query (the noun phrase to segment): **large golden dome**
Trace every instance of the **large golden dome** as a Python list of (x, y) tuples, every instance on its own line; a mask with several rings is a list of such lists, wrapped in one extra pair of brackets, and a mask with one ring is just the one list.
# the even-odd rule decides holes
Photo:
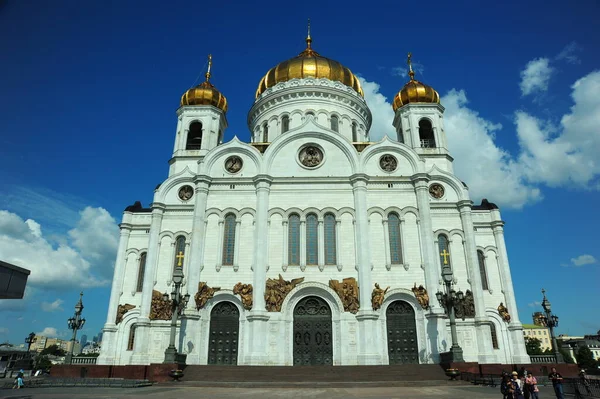
[(431, 87), (419, 81), (414, 79), (415, 72), (414, 74), (410, 60), (411, 56), (409, 52), (409, 61), (408, 59), (410, 81), (404, 85), (404, 86), (396, 95), (392, 104), (394, 112), (399, 108), (410, 103), (440, 103), (440, 98), (438, 92)]
[(216, 89), (216, 87), (209, 82), (211, 75), (210, 70), (212, 63), (212, 58), (209, 54), (208, 69), (205, 75), (206, 76), (206, 80), (200, 84), (187, 90), (181, 97), (180, 106), (185, 106), (212, 105), (222, 110), (227, 113), (228, 105), (226, 97)]
[(263, 93), (266, 89), (274, 86), (278, 83), (297, 78), (323, 78), (340, 82), (352, 88), (359, 94), (364, 97), (363, 90), (357, 77), (349, 69), (338, 62), (327, 58), (320, 55), (311, 48), (311, 38), (309, 34), (306, 40), (307, 48), (297, 56), (281, 63), (270, 69), (261, 80), (256, 91), (256, 97)]

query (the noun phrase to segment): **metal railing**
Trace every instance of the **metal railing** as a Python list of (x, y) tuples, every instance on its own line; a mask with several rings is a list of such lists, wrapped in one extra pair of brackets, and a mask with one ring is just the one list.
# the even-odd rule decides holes
[(74, 356), (72, 359), (71, 364), (78, 364), (95, 365), (97, 361), (97, 357), (95, 356)]
[(575, 397), (577, 399), (583, 399), (600, 398), (600, 380), (593, 379), (571, 378), (566, 378), (563, 380), (563, 384), (564, 394), (566, 395)]

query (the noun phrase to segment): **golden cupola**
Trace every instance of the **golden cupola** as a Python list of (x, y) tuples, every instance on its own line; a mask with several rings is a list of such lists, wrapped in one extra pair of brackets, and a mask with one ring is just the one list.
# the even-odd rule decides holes
[(410, 103), (440, 103), (440, 98), (438, 92), (431, 87), (415, 79), (414, 78), (415, 74), (412, 68), (411, 59), (411, 53), (408, 53), (408, 60), (410, 81), (404, 85), (404, 87), (396, 94), (392, 105), (394, 112), (401, 107)]
[(357, 77), (349, 69), (338, 62), (322, 56), (311, 48), (312, 40), (310, 34), (310, 25), (309, 32), (306, 40), (307, 48), (297, 56), (282, 62), (269, 70), (261, 80), (256, 91), (256, 99), (267, 89), (274, 86), (280, 82), (285, 82), (292, 79), (313, 78), (324, 78), (333, 81), (337, 81), (353, 89), (360, 95), (364, 97), (363, 90)]
[(217, 90), (215, 86), (210, 83), (212, 60), (212, 56), (208, 55), (208, 69), (205, 75), (206, 80), (200, 84), (187, 90), (181, 97), (180, 106), (190, 106), (211, 105), (220, 109), (226, 113), (228, 109), (228, 105), (226, 97), (221, 92)]

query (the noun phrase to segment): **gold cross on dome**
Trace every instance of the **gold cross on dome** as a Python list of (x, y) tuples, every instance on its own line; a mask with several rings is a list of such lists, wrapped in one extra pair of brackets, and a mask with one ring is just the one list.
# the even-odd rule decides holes
[(206, 75), (205, 73), (206, 81), (208, 82), (211, 76), (212, 59), (212, 55), (210, 54), (208, 54), (208, 65)]
[(448, 258), (450, 254), (445, 248), (439, 255), (443, 257), (444, 265), (447, 265), (448, 263)]
[(412, 57), (412, 53), (410, 52), (409, 51), (407, 58), (407, 63), (409, 67), (409, 75), (412, 81), (413, 79), (414, 81), (414, 72), (412, 68), (412, 60), (411, 62)]
[(178, 262), (177, 266), (180, 267), (182, 266), (182, 261), (184, 258), (184, 254), (181, 250), (176, 257), (178, 261)]

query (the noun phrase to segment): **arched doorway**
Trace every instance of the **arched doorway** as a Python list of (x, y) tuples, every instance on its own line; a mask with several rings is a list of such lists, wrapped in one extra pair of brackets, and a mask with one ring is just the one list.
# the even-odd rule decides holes
[(389, 364), (419, 364), (418, 343), (414, 309), (406, 301), (394, 301), (388, 307), (386, 311), (387, 331), (388, 348)]
[(294, 310), (293, 339), (293, 363), (295, 366), (306, 365), (332, 365), (333, 360), (332, 325), (332, 317), (331, 310), (326, 301), (318, 297), (312, 296), (303, 298), (299, 301)]
[(208, 364), (223, 365), (237, 365), (239, 334), (239, 310), (232, 302), (220, 302), (212, 308), (211, 315), (209, 337), (208, 360)]

